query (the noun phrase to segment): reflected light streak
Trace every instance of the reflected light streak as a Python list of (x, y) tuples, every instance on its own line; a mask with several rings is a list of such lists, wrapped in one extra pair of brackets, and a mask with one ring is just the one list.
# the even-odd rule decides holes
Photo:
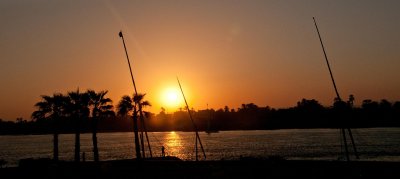
[(175, 156), (182, 153), (181, 149), (182, 151), (183, 146), (181, 141), (182, 141), (179, 134), (174, 131), (171, 131), (166, 135), (164, 141), (167, 143), (163, 144), (166, 146), (166, 155), (168, 156)]

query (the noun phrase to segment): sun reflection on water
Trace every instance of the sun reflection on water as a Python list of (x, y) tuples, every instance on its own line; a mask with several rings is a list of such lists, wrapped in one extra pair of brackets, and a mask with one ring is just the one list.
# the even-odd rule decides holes
[(182, 141), (180, 136), (177, 132), (173, 131), (172, 131), (165, 135), (165, 136), (163, 141), (165, 142), (164, 145), (166, 148), (166, 155), (172, 156), (176, 156), (181, 154), (182, 153), (181, 151), (183, 147)]

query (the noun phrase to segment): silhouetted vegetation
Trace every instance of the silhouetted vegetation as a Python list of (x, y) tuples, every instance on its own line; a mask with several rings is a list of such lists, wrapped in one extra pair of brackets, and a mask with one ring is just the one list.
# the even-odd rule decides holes
[[(39, 102), (35, 104), (35, 106), (38, 110), (33, 112), (32, 115), (32, 119), (37, 121), (38, 124), (45, 123), (43, 124), (49, 123), (53, 123), (51, 124), (46, 124), (52, 129), (53, 137), (53, 159), (57, 161), (58, 159), (58, 136), (60, 132), (59, 130), (60, 126), (60, 122), (61, 118), (63, 118), (67, 116), (67, 108), (66, 108), (68, 101), (68, 97), (61, 94), (53, 94), (53, 96), (50, 96), (42, 95), (42, 101)], [(17, 124), (22, 122), (17, 120)]]
[(115, 116), (115, 114), (113, 110), (112, 100), (110, 98), (106, 98), (105, 95), (109, 92), (107, 91), (102, 91), (98, 92), (98, 93), (93, 90), (88, 90), (87, 92), (89, 96), (90, 101), (89, 102), (90, 107), (91, 105), (92, 131), (93, 151), (94, 157), (94, 161), (97, 162), (99, 161), (99, 155), (97, 141), (97, 129), (99, 121), (100, 120), (110, 117)]
[[(80, 138), (81, 128), (84, 128), (86, 132), (89, 126), (91, 126), (93, 145), (94, 160), (99, 161), (97, 142), (97, 127), (99, 119), (111, 118), (115, 115), (111, 103), (111, 99), (105, 97), (108, 91), (102, 91), (98, 93), (92, 90), (82, 93), (79, 90), (70, 93), (69, 91), (67, 95), (57, 93), (50, 96), (43, 95), (41, 101), (35, 104), (37, 110), (32, 113), (32, 122), (27, 122), (21, 119), (17, 119), (17, 131), (35, 133), (48, 133), (50, 129), (53, 134), (53, 159), (57, 161), (58, 159), (58, 136), (60, 133), (71, 132), (75, 132), (75, 161), (80, 162)], [(18, 129), (18, 125), (24, 127)]]
[[(143, 159), (145, 156), (144, 148), (143, 131), (146, 131), (144, 127), (144, 114), (142, 110), (143, 107), (150, 106), (149, 102), (143, 100), (145, 95), (146, 94), (134, 94), (131, 99), (131, 97), (127, 95), (126, 95), (122, 97), (117, 107), (118, 113), (117, 111), (118, 116), (124, 119), (128, 119), (128, 121), (131, 117), (133, 120), (133, 128), (135, 140), (135, 144), (136, 156), (139, 160), (141, 157), (140, 146), (142, 146), (142, 149)], [(139, 137), (138, 132), (139, 132), (138, 128), (139, 124), (138, 119), (140, 119), (141, 132), (140, 139), (141, 143), (139, 146)]]
[[(378, 127), (400, 127), (400, 101), (392, 103), (384, 99), (380, 101), (364, 100), (359, 107), (353, 105), (354, 96), (350, 96), (348, 102), (337, 101), (331, 106), (324, 106), (314, 99), (301, 99), (295, 107), (275, 109), (268, 106), (262, 108), (253, 103), (243, 104), (238, 109), (231, 109), (227, 106), (220, 109), (195, 110), (191, 109), (196, 124), (199, 130), (207, 130), (211, 126), (213, 130), (253, 130), (293, 128), (335, 128), (348, 127), (355, 128)], [(0, 120), (0, 134), (54, 134), (54, 158), (57, 159), (57, 150), (58, 133), (93, 133), (93, 145), (96, 146), (96, 132), (133, 131), (133, 116), (135, 112), (134, 99), (125, 95), (119, 102), (116, 116), (112, 110), (111, 99), (104, 98), (105, 92), (95, 93), (103, 96), (104, 100), (101, 105), (97, 102), (100, 98), (95, 98), (95, 94), (87, 95), (91, 92), (80, 93), (76, 91), (65, 95), (56, 93), (52, 96), (42, 96), (42, 100), (36, 104), (37, 110), (32, 113), (32, 120), (26, 121), (19, 117), (15, 122)], [(193, 128), (186, 110), (181, 109), (175, 112), (167, 114), (162, 108), (159, 114), (145, 112), (147, 131), (192, 131)], [(79, 139), (77, 139), (76, 151), (79, 151)], [(138, 126), (142, 126), (142, 121), (138, 119)], [(143, 101), (143, 106), (147, 105), (148, 101)], [(136, 106), (136, 114), (139, 111)]]

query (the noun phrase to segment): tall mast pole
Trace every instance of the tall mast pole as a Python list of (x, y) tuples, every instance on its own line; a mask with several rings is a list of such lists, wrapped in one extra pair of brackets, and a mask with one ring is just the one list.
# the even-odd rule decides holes
[(132, 81), (134, 88), (135, 95), (137, 95), (137, 93), (138, 95), (136, 86), (135, 81), (133, 75), (131, 66), (128, 54), (126, 47), (125, 40), (124, 42), (124, 37), (122, 33), (122, 31), (119, 32), (119, 37), (123, 38), (122, 39), (123, 44), (125, 51), (125, 53), (126, 55), (129, 68)]
[(196, 136), (195, 146), (196, 156), (196, 161), (198, 161), (198, 156), (197, 141), (199, 142), (201, 149), (203, 153), (204, 159), (206, 159), (206, 155), (201, 141), (199, 136), (197, 127), (192, 117), (189, 106), (186, 99), (182, 88), (178, 78), (177, 79), (178, 83), (184, 99), (188, 113), (194, 127)]
[[(336, 93), (337, 99), (340, 102), (342, 102), (342, 100), (337, 89), (335, 81), (332, 73), (328, 59), (326, 53), (320, 34), (315, 18), (313, 16), (313, 19), (318, 35), (322, 48), (327, 65), (329, 70), (331, 79)], [(346, 157), (347, 161), (351, 161), (350, 160), (348, 149), (346, 136), (345, 129), (342, 126), (341, 131), (343, 138), (345, 147)], [(354, 141), (351, 130), (350, 128), (347, 128), (351, 140), (352, 146), (353, 144), (353, 149), (357, 159), (359, 158)]]
[(334, 88), (337, 96), (338, 100), (341, 101), (341, 99), (336, 86), (335, 82), (330, 66), (326, 53), (322, 40), (320, 34), (315, 18), (313, 17), (314, 22), (319, 38), (322, 48), (325, 58), (330, 74), (331, 79), (333, 83)]
[[(141, 159), (142, 158), (141, 156), (139, 140), (138, 134), (138, 130), (137, 115), (136, 116), (137, 112), (135, 108), (134, 110), (133, 121), (134, 133), (135, 145), (136, 157), (137, 159)], [(125, 51), (129, 68), (132, 81), (134, 88), (135, 95), (139, 94), (137, 92), (136, 86), (133, 75), (129, 58), (125, 43), (123, 33), (122, 35), (122, 31), (119, 32), (119, 37), (123, 38), (122, 39), (123, 44)], [(138, 105), (140, 105), (139, 103)]]

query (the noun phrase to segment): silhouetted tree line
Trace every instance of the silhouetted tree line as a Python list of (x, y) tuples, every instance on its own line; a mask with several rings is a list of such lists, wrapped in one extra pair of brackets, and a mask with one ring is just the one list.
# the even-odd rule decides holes
[[(64, 133), (75, 133), (75, 161), (80, 162), (80, 133), (92, 133), (94, 161), (99, 161), (99, 155), (97, 143), (97, 132), (134, 131), (137, 158), (146, 157), (140, 155), (140, 150), (144, 150), (144, 136), (147, 135), (146, 131), (192, 131), (194, 128), (187, 112), (181, 109), (168, 115), (163, 107), (158, 115), (142, 111), (146, 106), (150, 106), (149, 102), (144, 100), (144, 94), (135, 94), (131, 97), (126, 95), (122, 97), (117, 106), (116, 113), (111, 99), (106, 97), (107, 91), (99, 91), (89, 90), (82, 92), (78, 90), (66, 94), (56, 93), (51, 96), (42, 95), (41, 100), (34, 105), (37, 110), (32, 113), (32, 120), (28, 121), (18, 117), (15, 122), (0, 120), (0, 134), (53, 134), (53, 159), (58, 161), (58, 135)], [(227, 130), (253, 130), (295, 128), (352, 128), (375, 127), (400, 127), (400, 101), (393, 103), (383, 99), (379, 102), (365, 99), (360, 107), (354, 107), (354, 96), (351, 94), (347, 102), (335, 98), (333, 106), (324, 107), (315, 99), (303, 99), (294, 107), (278, 109), (268, 107), (260, 107), (253, 103), (243, 104), (236, 110), (226, 106), (222, 109), (191, 110), (195, 122), (198, 130), (210, 131)]]
[[(254, 130), (271, 129), (294, 128), (331, 128), (350, 127), (354, 128), (375, 127), (400, 127), (400, 101), (392, 103), (384, 99), (380, 101), (364, 100), (360, 107), (355, 107), (350, 100), (346, 102), (341, 101), (337, 101), (331, 106), (326, 107), (322, 105), (315, 99), (301, 99), (295, 107), (277, 109), (269, 107), (260, 107), (253, 103), (244, 104), (240, 107), (236, 109), (231, 109), (227, 106), (221, 109), (191, 110), (196, 124), (199, 130)], [(80, 133), (91, 133), (95, 130), (100, 132), (133, 131), (133, 124), (131, 106), (125, 106), (134, 101), (129, 101), (124, 105), (124, 96), (119, 103), (116, 112), (109, 110), (106, 113), (93, 115), (93, 108), (85, 101), (86, 109), (90, 111), (81, 110), (82, 115), (73, 113), (67, 114), (67, 109), (59, 113), (55, 112), (43, 117), (37, 117), (37, 112), (32, 113), (32, 120), (29, 121), (18, 118), (15, 122), (0, 120), (0, 134), (46, 134), (53, 133), (56, 127), (59, 133), (77, 133), (77, 127)], [(156, 114), (148, 112), (144, 113), (147, 129), (149, 131), (192, 131), (193, 127), (186, 110), (181, 109), (173, 113), (166, 113), (163, 108), (160, 113)], [(141, 126), (142, 121), (139, 120), (137, 125)], [(113, 105), (108, 104), (111, 110)], [(58, 93), (53, 97), (57, 98)], [(145, 105), (150, 104), (145, 101)]]

